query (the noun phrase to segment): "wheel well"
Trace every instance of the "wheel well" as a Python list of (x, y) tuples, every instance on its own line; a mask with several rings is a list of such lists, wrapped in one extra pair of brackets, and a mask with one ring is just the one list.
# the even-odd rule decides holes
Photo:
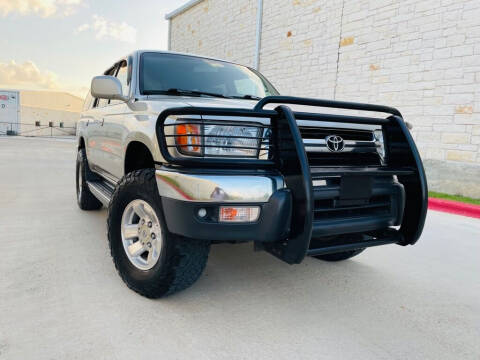
[(78, 149), (81, 150), (79, 149), (84, 149), (85, 147), (85, 142), (83, 137), (80, 137), (78, 145)]
[(128, 146), (126, 152), (125, 158), (124, 169), (125, 174), (126, 174), (132, 171), (147, 168), (155, 168), (153, 157), (147, 146), (140, 142), (131, 142)]

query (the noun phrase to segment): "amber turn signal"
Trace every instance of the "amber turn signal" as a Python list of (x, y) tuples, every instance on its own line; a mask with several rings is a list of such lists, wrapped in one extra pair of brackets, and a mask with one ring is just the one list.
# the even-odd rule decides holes
[(230, 207), (220, 206), (219, 221), (222, 222), (253, 222), (257, 220), (259, 216), (260, 212), (260, 207), (256, 206), (252, 207)]
[(179, 124), (175, 126), (176, 143), (180, 152), (186, 154), (196, 155), (200, 155), (201, 151), (201, 139), (200, 135), (201, 131), (200, 125), (194, 124)]

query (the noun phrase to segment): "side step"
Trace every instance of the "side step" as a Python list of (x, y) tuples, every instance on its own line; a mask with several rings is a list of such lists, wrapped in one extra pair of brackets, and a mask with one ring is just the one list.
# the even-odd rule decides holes
[(113, 185), (105, 181), (87, 181), (88, 186), (93, 195), (105, 206), (108, 207), (114, 191), (114, 189)]

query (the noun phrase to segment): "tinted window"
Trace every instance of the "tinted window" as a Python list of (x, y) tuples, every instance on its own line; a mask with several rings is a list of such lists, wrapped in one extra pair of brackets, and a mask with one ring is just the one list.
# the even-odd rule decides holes
[(143, 53), (140, 80), (140, 86), (143, 94), (161, 94), (170, 89), (176, 89), (214, 93), (232, 97), (241, 97), (247, 95), (262, 97), (270, 95), (278, 95), (278, 93), (266, 79), (256, 72), (244, 66), (226, 62), (182, 55), (153, 53)]

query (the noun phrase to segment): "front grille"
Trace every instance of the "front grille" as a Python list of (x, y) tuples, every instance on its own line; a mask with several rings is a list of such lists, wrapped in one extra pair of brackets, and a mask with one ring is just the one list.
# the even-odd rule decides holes
[[(307, 155), (310, 166), (378, 166), (382, 165), (382, 160), (377, 150), (378, 144), (375, 139), (373, 130), (318, 127), (300, 126), (299, 129), (304, 142)], [(332, 151), (328, 148), (326, 138), (331, 135), (335, 135), (341, 137), (344, 143), (344, 148), (340, 151)]]
[(388, 195), (383, 195), (379, 196), (374, 196), (369, 199), (364, 199), (357, 203), (343, 204), (337, 199), (326, 199), (316, 200), (314, 206), (314, 216), (315, 220), (328, 219), (352, 218), (366, 216), (376, 216), (389, 215), (391, 212), (391, 197)]
[(340, 136), (345, 140), (364, 141), (373, 141), (373, 132), (369, 130), (330, 128), (316, 127), (300, 126), (300, 132), (303, 139), (324, 139), (328, 136), (334, 134)]
[[(378, 230), (397, 225), (402, 221), (404, 187), (389, 176), (375, 176), (371, 185), (371, 189), (367, 189), (363, 180), (346, 181), (344, 176), (326, 177), (323, 182), (314, 182), (313, 192), (314, 202), (313, 215), (314, 237), (319, 238), (332, 235)], [(358, 186), (362, 187), (357, 191)]]
[(380, 156), (376, 153), (329, 153), (311, 152), (307, 152), (307, 156), (310, 166), (381, 166)]

